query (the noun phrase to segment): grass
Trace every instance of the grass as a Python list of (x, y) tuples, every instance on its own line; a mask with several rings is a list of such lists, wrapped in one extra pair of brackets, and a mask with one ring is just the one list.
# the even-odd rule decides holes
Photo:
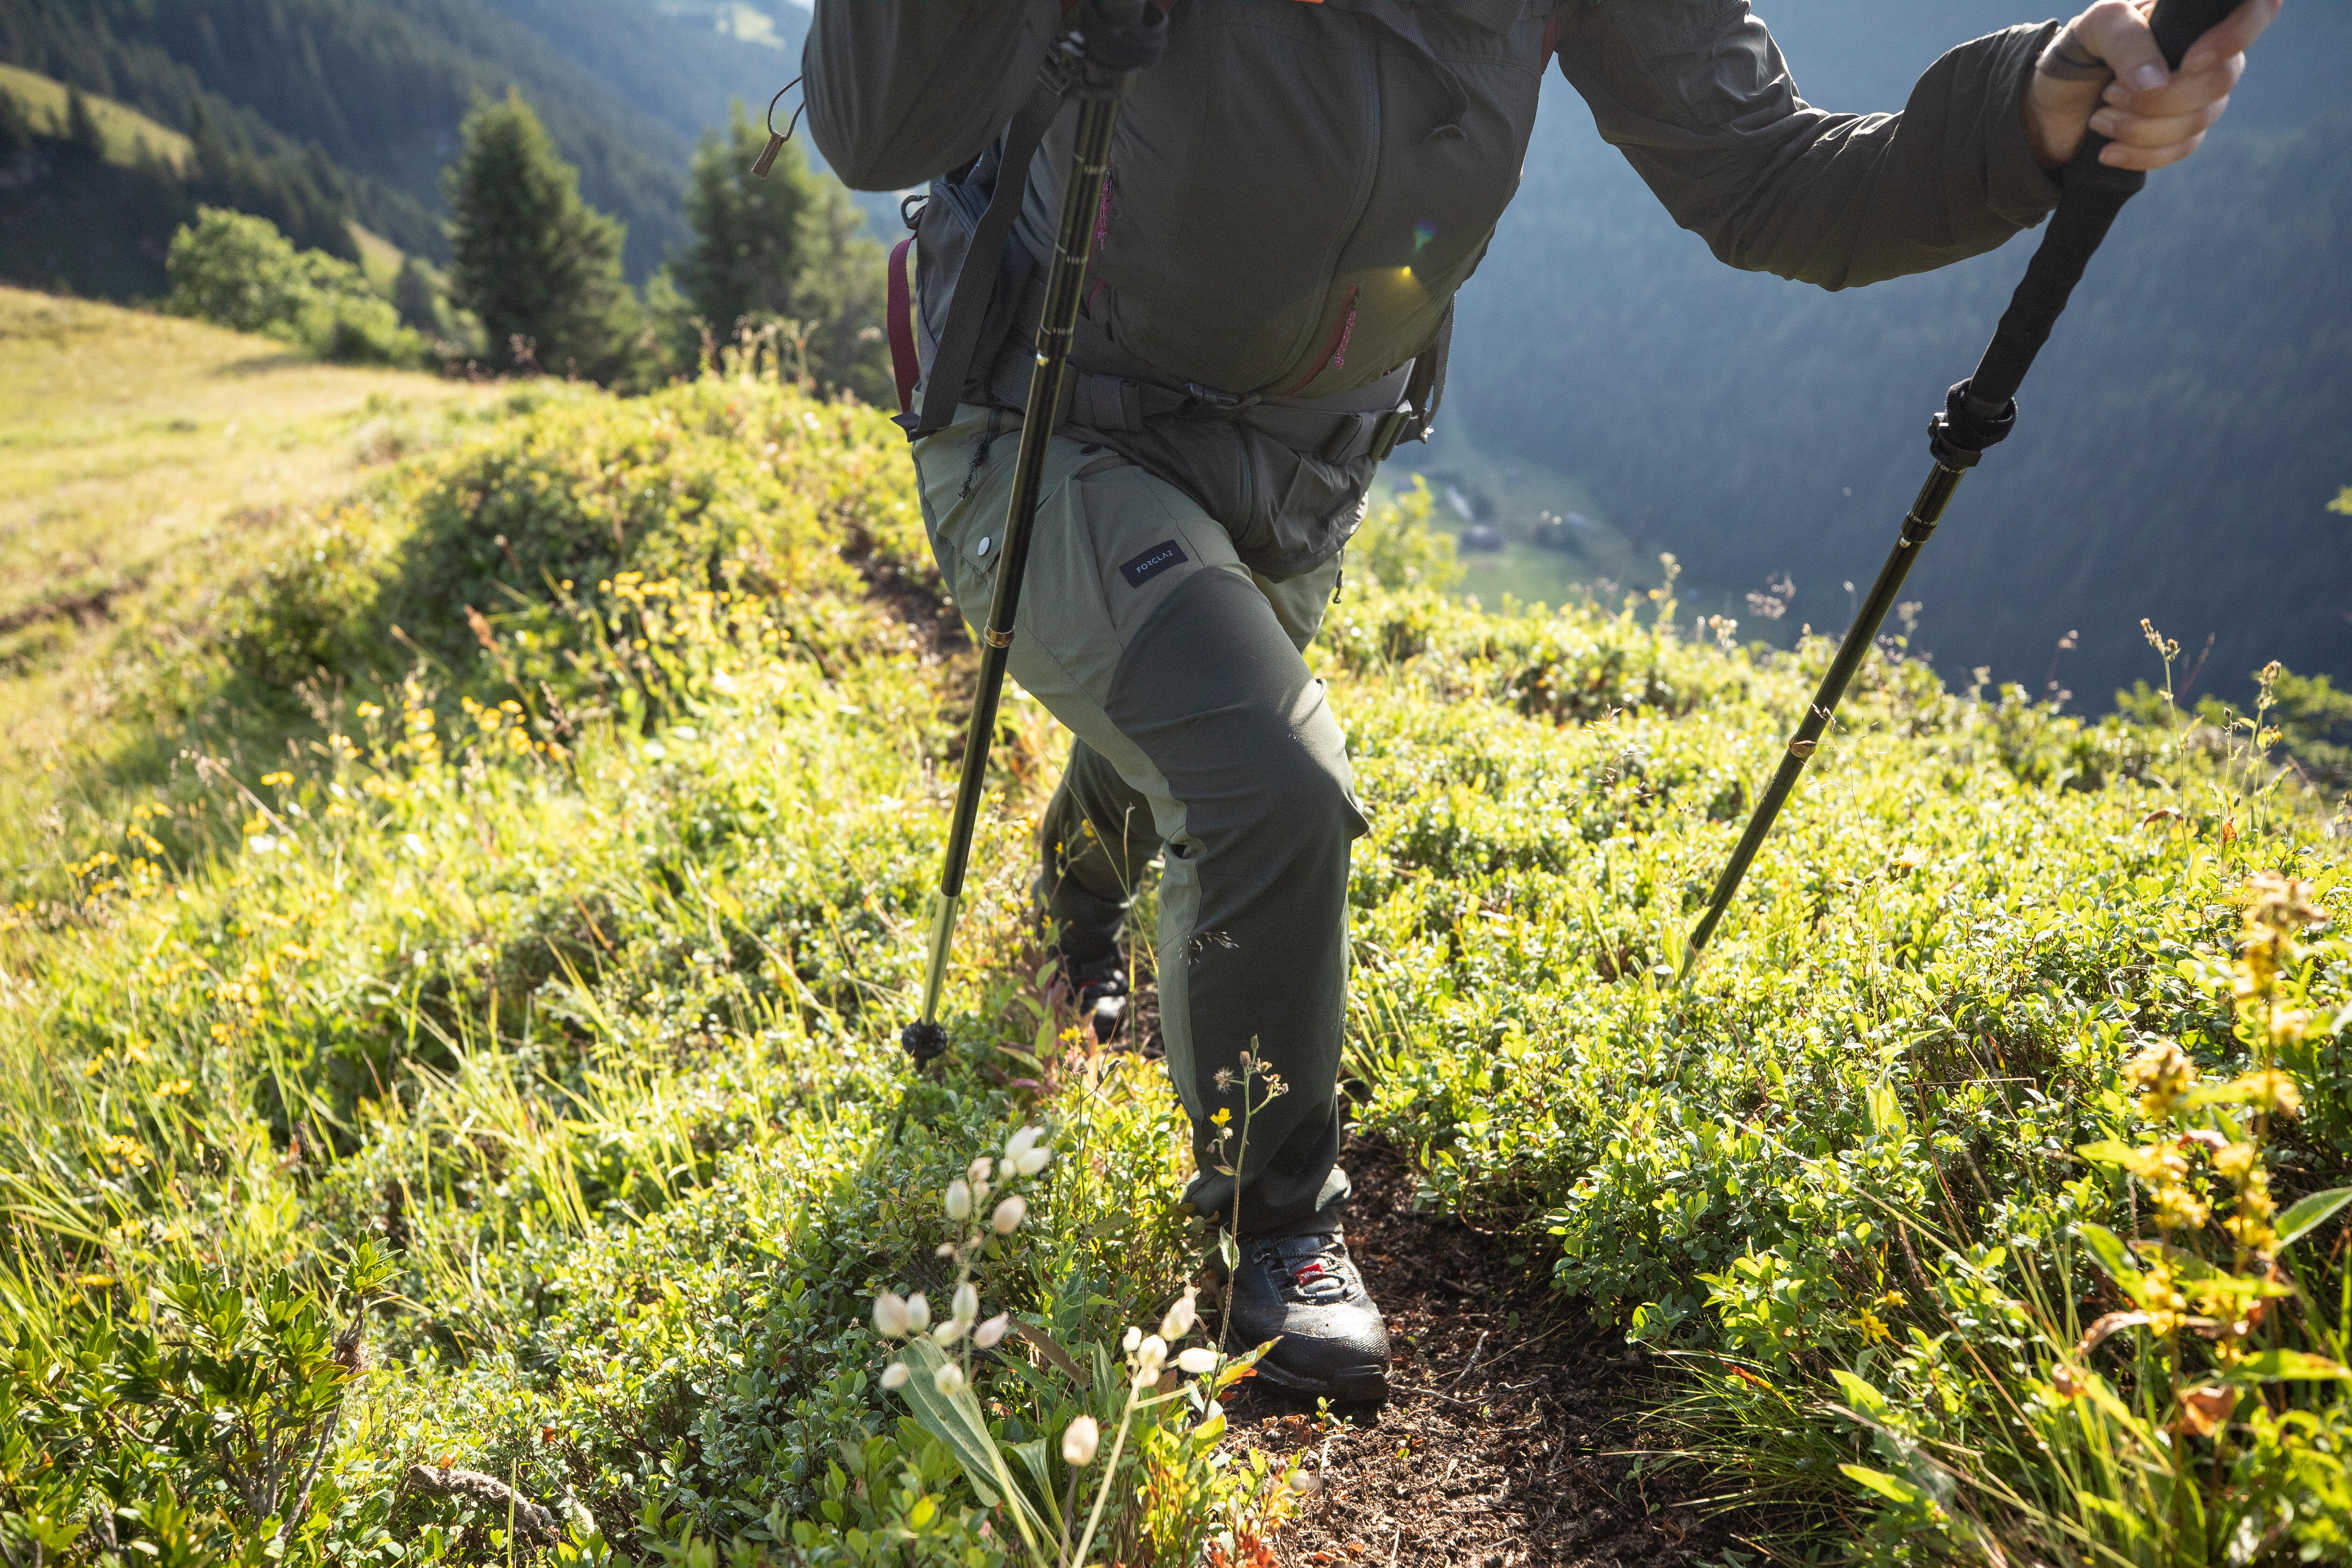
[(447, 379), (322, 365), (261, 340), (177, 319), (0, 287), (0, 752), (12, 776), (90, 722), (87, 704), (106, 700), (90, 665), (130, 629), (168, 640), (200, 616), (202, 601), (277, 551), (303, 510), (331, 500), (442, 429), (444, 416), (488, 407), (498, 395)]
[[(1645, 589), (1659, 581), (1658, 565), (1611, 522), (1581, 482), (1525, 458), (1498, 457), (1482, 448), (1459, 413), (1448, 411), (1429, 445), (1402, 447), (1391, 476), (1384, 476), (1375, 494), (1383, 502), (1411, 485), (1403, 464), (1428, 479), (1435, 502), (1430, 515), (1431, 526), (1459, 537), (1475, 521), (1496, 528), (1504, 537), (1501, 551), (1462, 552), (1457, 591), (1499, 607), (1507, 602), (1557, 604), (1588, 598), (1595, 583)], [(1531, 542), (1531, 528), (1545, 514), (1565, 519), (1572, 514), (1584, 520), (1572, 532), (1573, 551), (1539, 547)]]
[[(1037, 1003), (1026, 858), (1060, 748), (1034, 703), (1012, 702), (944, 1014), (959, 1047), (938, 1076), (912, 1079), (894, 1044), (913, 997), (967, 667), (928, 637), (939, 598), (898, 432), (871, 410), (817, 403), (743, 366), (637, 400), (558, 385), (404, 392), (408, 378), (249, 361), (254, 341), (7, 296), (51, 437), (17, 447), (98, 524), (89, 566), (139, 596), (7, 678), (19, 726), (0, 919), (0, 1545), (66, 1557), (488, 1563), (545, 1549), (561, 1563), (1042, 1564), (1069, 1558), (1054, 1531), (1105, 1500), (1096, 1560), (1190, 1564), (1278, 1535), (1289, 1478), (1226, 1451), (1210, 1373), (1135, 1391), (1148, 1334), (1203, 1263), (1204, 1237), (1176, 1206), (1190, 1154), (1157, 1068), (1095, 1049)], [(1443, 593), (1452, 563), (1417, 496), (1370, 525), (1313, 658), (1349, 732), (1369, 819), (1350, 887), (1356, 978), (1347, 1068), (1360, 1126), (1409, 1151), (1427, 1198), (1550, 1258), (1559, 1286), (1684, 1371), (1667, 1421), (1732, 1494), (1780, 1502), (1787, 1558), (2174, 1563), (2330, 1551), (2352, 1526), (2341, 1218), (2296, 1245), (2149, 1217), (2153, 1202), (2247, 1215), (2245, 1168), (2198, 1152), (2247, 1142), (2281, 1207), (2343, 1184), (2352, 1161), (2345, 814), (2275, 763), (2263, 715), (2082, 721), (2007, 689), (1955, 691), (1891, 642), (1866, 669), (1692, 987), (1671, 983), (1687, 929), (1829, 648), (1740, 647), (1654, 589), (1613, 604), (1492, 615)], [(969, 1362), (970, 1395), (887, 1390), (871, 1310), (885, 1290), (944, 1303), (964, 1278), (1024, 1329)], [(2206, 1296), (2278, 1260), (2272, 1307), (2210, 1342), (2171, 1321), (2081, 1331), (2167, 1269)], [(1054, 1149), (1012, 1234), (982, 1237), (946, 1194), (1026, 1124)], [(162, 526), (100, 482), (105, 463), (175, 472), (106, 417), (109, 395), (138, 407), (202, 478)], [(191, 413), (90, 366), (109, 334), (141, 342), (183, 393), (245, 395), (250, 414)], [(2250, 1127), (2243, 1073), (2276, 1068), (2300, 1083), (2301, 1113)], [(241, 552), (191, 547), (233, 507), (283, 506)], [(2221, 1095), (2152, 1104), (2143, 1086), (2168, 1049)], [(2279, 870), (2280, 895), (2258, 985), (2243, 891)], [(9, 468), (22, 516), (61, 504)]]
[[(128, 106), (101, 96), (84, 95), (112, 161), (128, 163), (145, 157), (170, 163), (175, 169), (183, 168), (193, 153), (194, 144), (187, 135), (168, 128)], [(0, 91), (18, 102), (37, 130), (62, 137), (68, 131), (69, 91), (65, 83), (19, 67), (0, 63)]]
[(370, 285), (379, 293), (389, 299), (406, 254), (388, 240), (355, 222), (351, 225), (351, 232), (361, 254), (361, 265)]

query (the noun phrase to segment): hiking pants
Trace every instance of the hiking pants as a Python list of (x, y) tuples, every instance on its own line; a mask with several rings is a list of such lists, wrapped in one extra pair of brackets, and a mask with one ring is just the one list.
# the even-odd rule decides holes
[[(1197, 1171), (1184, 1195), (1203, 1215), (1230, 1220), (1236, 1195), (1215, 1142), (1244, 1121), (1237, 1058), (1252, 1048), (1288, 1089), (1253, 1118), (1239, 1173), (1244, 1237), (1335, 1228), (1349, 1182), (1336, 1165), (1340, 1131), (1336, 1083), (1344, 1029), (1349, 842), (1366, 827), (1355, 803), (1343, 736), (1302, 656), (1335, 589), (1338, 560), (1280, 584), (1259, 579), (1239, 563), (1226, 531), (1183, 491), (1106, 449), (1059, 435), (1051, 443), (1010, 661), (1011, 675), (1076, 736), (1069, 765), (1043, 821), (1042, 901), (1066, 953), (1079, 963), (1113, 954), (1139, 879), (1155, 856), (1161, 859), (1156, 970), (1168, 1069), (1192, 1122)], [(992, 595), (1022, 421), (1018, 413), (964, 406), (955, 424), (913, 446), (931, 545), (950, 592), (975, 635)]]

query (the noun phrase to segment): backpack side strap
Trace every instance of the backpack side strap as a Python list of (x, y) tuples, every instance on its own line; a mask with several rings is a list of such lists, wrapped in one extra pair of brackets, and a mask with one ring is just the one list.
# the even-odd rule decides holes
[(1007, 242), (1028, 188), (1031, 163), (1064, 100), (1064, 83), (1044, 73), (1037, 88), (1004, 132), (994, 188), (956, 274), (938, 345), (926, 383), (920, 416), (910, 431), (910, 438), (919, 438), (951, 425), (967, 384)]
[(1383, 417), (1371, 443), (1370, 455), (1375, 461), (1384, 460), (1403, 440), (1427, 441), (1433, 429), (1436, 412), (1444, 392), (1454, 319), (1454, 306), (1450, 300), (1434, 332), (1415, 359), (1401, 407)]

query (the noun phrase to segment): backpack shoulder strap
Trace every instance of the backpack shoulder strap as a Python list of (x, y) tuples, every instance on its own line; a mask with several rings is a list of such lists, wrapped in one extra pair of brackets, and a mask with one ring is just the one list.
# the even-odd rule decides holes
[(929, 435), (951, 424), (972, 369), (972, 363), (1008, 239), (1026, 194), (1032, 162), (1062, 103), (1064, 88), (1047, 76), (1041, 82), (1003, 132), (994, 189), (959, 267), (926, 385), (920, 416), (909, 434), (912, 438)]

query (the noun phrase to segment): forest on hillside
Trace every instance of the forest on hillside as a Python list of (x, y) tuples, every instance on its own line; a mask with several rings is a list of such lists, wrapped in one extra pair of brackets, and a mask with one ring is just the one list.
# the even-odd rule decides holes
[(206, 122), (267, 155), (304, 156), (341, 178), (352, 216), (412, 253), (444, 258), (442, 171), (457, 148), (457, 127), (474, 100), (520, 88), (567, 160), (580, 168), (583, 195), (627, 226), (625, 266), (640, 282), (688, 237), (680, 191), (695, 137), (724, 123), (730, 97), (760, 105), (797, 71), (799, 9), (729, 6), (767, 21), (720, 31), (702, 10), (617, 0), (194, 0), (163, 7), (125, 0), (0, 0), (0, 58), (129, 105), (178, 130)]
[[(2301, 671), (2352, 674), (2352, 522), (2326, 510), (2352, 475), (2352, 114), (2333, 75), (2352, 53), (2352, 6), (2291, 3), (2257, 52), (2226, 117), (2194, 160), (2156, 176), (2117, 225), (2023, 393), (2019, 431), (1970, 478), (1906, 591), (1923, 604), (1918, 639), (1956, 679), (1979, 664), (2040, 691), (2051, 678), (2095, 713), (2123, 686), (2158, 675), (2138, 626), (2147, 616), (2203, 661), (2195, 691), (2246, 701), (2252, 671), (2273, 657)], [(1847, 581), (1866, 587), (1927, 468), (1924, 431), (1947, 386), (1969, 373), (2038, 235), (1941, 272), (1835, 294), (1726, 268), (1669, 219), (1562, 80), (1551, 79), (1517, 199), (1463, 300), (1449, 405), (1486, 450), (1548, 465), (1583, 482), (1608, 520), (1646, 551), (1677, 553), (1688, 598), (1774, 640), (1847, 624)], [(1839, 111), (1898, 110), (1917, 74), (1948, 46), (2035, 13), (2004, 0), (1766, 0), (1760, 3), (1808, 100)], [(1771, 579), (1794, 584), (1782, 622), (1759, 620), (1746, 600)]]

